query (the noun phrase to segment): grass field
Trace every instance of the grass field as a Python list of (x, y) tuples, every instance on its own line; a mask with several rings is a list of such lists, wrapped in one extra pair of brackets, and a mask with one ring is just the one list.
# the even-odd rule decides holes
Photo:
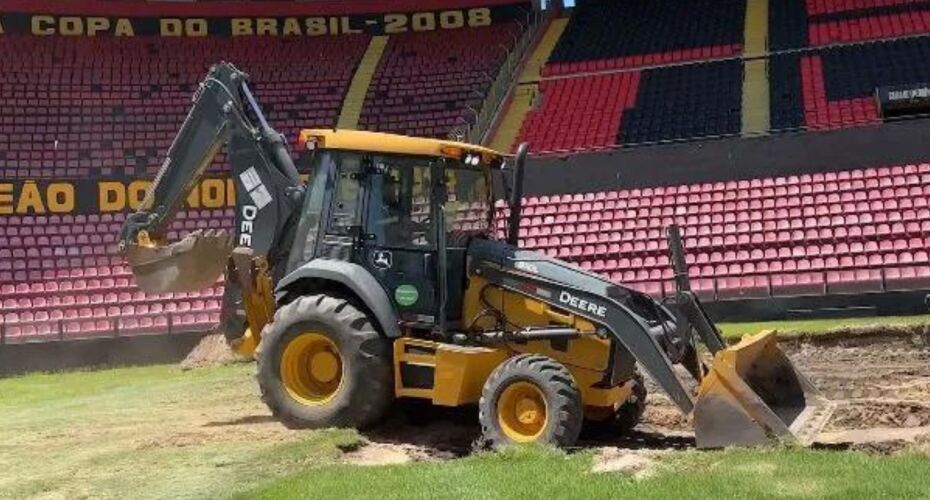
[(759, 332), (765, 330), (778, 330), (779, 334), (788, 336), (807, 333), (814, 334), (828, 332), (837, 328), (870, 326), (875, 325), (891, 326), (898, 325), (930, 325), (930, 315), (915, 315), (911, 316), (892, 316), (837, 319), (833, 318), (829, 319), (797, 320), (758, 322), (722, 323), (718, 325), (726, 338), (732, 340), (736, 340), (745, 335)]
[[(350, 430), (289, 431), (272, 419), (258, 398), (253, 365), (243, 364), (184, 372), (173, 365), (25, 376), (0, 381), (0, 498), (323, 498), (427, 498), (450, 497), (489, 498), (585, 497), (706, 498), (712, 496), (735, 497), (929, 498), (930, 459), (917, 451), (894, 457), (868, 455), (860, 452), (787, 449), (706, 452), (679, 451), (660, 454), (649, 478), (638, 480), (625, 473), (590, 474), (596, 450), (584, 449), (568, 454), (536, 449), (480, 454), (454, 460), (371, 467), (345, 465), (343, 450), (357, 448), (365, 438)], [(831, 328), (847, 322), (832, 320), (825, 322), (778, 323), (779, 330)], [(723, 325), (728, 337), (772, 327), (766, 324)], [(928, 317), (914, 317), (899, 321), (926, 322)]]
[(302, 433), (288, 431), (269, 418), (256, 393), (250, 364), (183, 372), (174, 366), (162, 366), (31, 376), (0, 381), (0, 498), (191, 498), (224, 497), (278, 475), (335, 462), (341, 454), (338, 447), (359, 441), (358, 435), (349, 431)]
[(643, 479), (623, 473), (590, 473), (592, 453), (584, 452), (569, 455), (543, 450), (522, 450), (464, 458), (453, 462), (386, 466), (364, 469), (347, 466), (325, 467), (275, 481), (238, 497), (272, 499), (299, 498), (408, 499), (460, 498), (479, 499), (554, 498), (606, 499), (611, 498), (662, 499), (761, 498), (928, 498), (930, 493), (923, 478), (930, 472), (930, 460), (922, 456), (880, 457), (851, 452), (834, 452), (784, 449), (763, 451), (675, 452), (663, 456), (651, 475)]

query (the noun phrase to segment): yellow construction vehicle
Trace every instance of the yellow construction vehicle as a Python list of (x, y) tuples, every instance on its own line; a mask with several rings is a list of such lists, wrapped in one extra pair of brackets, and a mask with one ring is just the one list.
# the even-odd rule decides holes
[[(808, 441), (829, 416), (830, 406), (780, 351), (772, 334), (762, 333), (729, 348), (690, 289), (678, 227), (669, 227), (669, 242), (679, 292), (666, 304), (571, 264), (518, 248), (525, 146), (513, 158), (479, 146), (452, 141), (348, 130), (303, 130), (299, 138), (300, 157), (311, 173), (303, 184), (282, 137), (268, 125), (247, 84), (247, 76), (228, 63), (214, 66), (195, 94), (192, 110), (169, 150), (142, 209), (126, 218), (120, 244), (141, 288), (152, 291), (178, 291), (204, 287), (227, 273), (221, 326), (232, 346), (257, 358), (261, 396), (276, 417), (291, 427), (370, 426), (379, 421), (396, 398), (419, 398), (450, 407), (477, 405), (484, 436), (495, 445), (532, 441), (570, 447), (585, 424), (624, 432), (637, 422), (645, 405), (644, 371), (694, 423), (698, 446), (752, 445), (782, 439)], [(197, 232), (172, 245), (163, 240), (173, 215), (224, 144), (236, 186), (235, 233)], [(680, 363), (698, 382), (696, 391), (689, 390), (672, 367)], [(707, 346), (707, 355), (698, 354), (697, 338)]]

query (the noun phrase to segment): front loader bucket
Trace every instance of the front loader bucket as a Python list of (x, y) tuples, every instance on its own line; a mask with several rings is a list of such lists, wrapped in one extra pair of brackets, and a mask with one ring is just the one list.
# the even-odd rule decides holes
[(727, 446), (753, 446), (775, 441), (792, 441), (807, 445), (813, 441), (832, 413), (833, 407), (795, 367), (778, 345), (775, 332), (767, 331), (744, 339), (738, 344), (720, 351), (715, 355), (712, 367), (700, 385), (694, 411), (694, 422), (697, 446), (701, 448), (715, 448)]
[(230, 237), (227, 233), (208, 230), (193, 232), (178, 242), (163, 246), (128, 245), (122, 249), (124, 257), (131, 268), (139, 287), (144, 291), (157, 293), (194, 291), (208, 287), (213, 284), (225, 269), (232, 246)]

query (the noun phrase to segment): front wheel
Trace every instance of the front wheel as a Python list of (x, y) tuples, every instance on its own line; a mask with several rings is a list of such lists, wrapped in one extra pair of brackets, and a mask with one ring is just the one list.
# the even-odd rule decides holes
[(569, 371), (557, 361), (541, 355), (526, 354), (514, 357), (504, 362), (494, 370), (486, 382), (479, 403), (479, 418), (485, 439), (493, 446), (534, 442), (561, 447), (573, 446), (578, 439), (583, 419), (583, 409), (580, 391)]
[(278, 310), (273, 321), (264, 329), (258, 353), (258, 380), (263, 400), (276, 418), (291, 428), (351, 427), (363, 428), (379, 422), (389, 408), (393, 395), (393, 373), (390, 341), (379, 334), (369, 317), (345, 299), (326, 295), (314, 295), (300, 298)]

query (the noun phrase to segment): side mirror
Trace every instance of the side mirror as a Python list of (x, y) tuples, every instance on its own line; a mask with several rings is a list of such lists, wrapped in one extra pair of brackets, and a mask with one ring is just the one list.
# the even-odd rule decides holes
[(525, 166), (525, 162), (528, 152), (528, 144), (524, 142), (519, 145), (516, 152), (513, 173), (513, 186), (510, 196), (510, 213), (508, 222), (507, 243), (513, 246), (517, 246), (519, 238), (519, 226), (521, 215)]

